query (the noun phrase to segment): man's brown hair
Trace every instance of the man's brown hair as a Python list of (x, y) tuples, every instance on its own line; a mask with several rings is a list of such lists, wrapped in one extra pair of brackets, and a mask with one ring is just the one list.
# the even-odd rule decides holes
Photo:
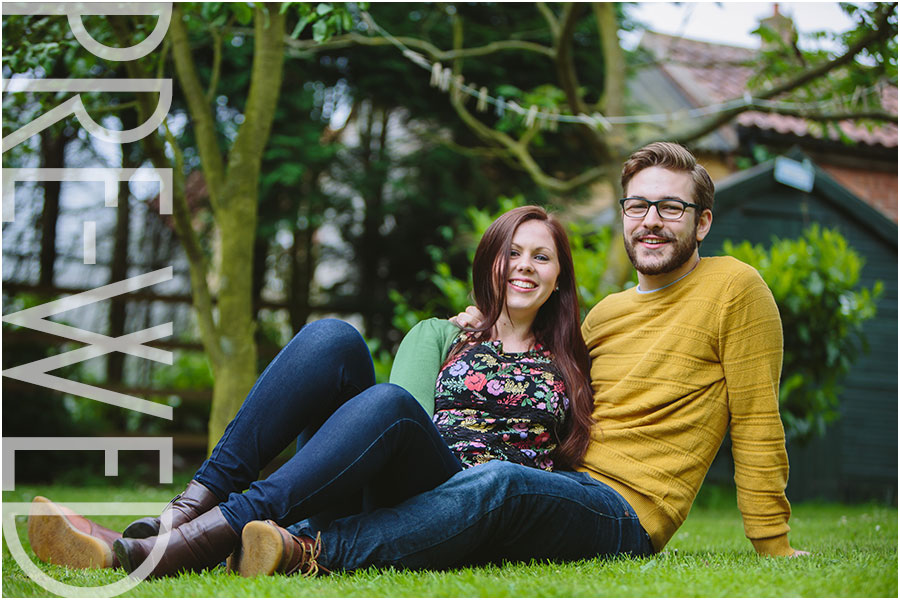
[(695, 219), (699, 219), (700, 214), (705, 210), (712, 210), (713, 206), (715, 189), (712, 181), (704, 167), (697, 163), (696, 159), (691, 152), (681, 145), (669, 142), (653, 142), (636, 151), (624, 163), (621, 178), (623, 192), (634, 175), (644, 169), (655, 166), (665, 168), (670, 170), (690, 173), (693, 183), (693, 196), (692, 201), (700, 206), (696, 213)]

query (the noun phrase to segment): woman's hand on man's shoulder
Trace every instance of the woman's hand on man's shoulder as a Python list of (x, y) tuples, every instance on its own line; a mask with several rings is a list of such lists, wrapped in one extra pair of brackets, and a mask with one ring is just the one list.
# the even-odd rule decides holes
[(465, 311), (449, 319), (449, 321), (461, 329), (469, 329), (477, 327), (481, 325), (484, 319), (484, 316), (478, 308), (474, 306), (468, 306)]

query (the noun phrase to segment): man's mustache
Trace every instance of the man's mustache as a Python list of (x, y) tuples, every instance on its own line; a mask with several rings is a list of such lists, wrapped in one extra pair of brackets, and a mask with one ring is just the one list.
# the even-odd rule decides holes
[(667, 241), (676, 241), (677, 237), (671, 233), (660, 230), (652, 231), (648, 229), (643, 230), (639, 231), (632, 234), (632, 240), (637, 241), (642, 237), (651, 235), (656, 237), (661, 238)]

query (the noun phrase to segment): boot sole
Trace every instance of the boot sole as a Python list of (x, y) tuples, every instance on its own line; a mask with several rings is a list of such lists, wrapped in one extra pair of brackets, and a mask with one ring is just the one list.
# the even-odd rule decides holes
[(113, 564), (113, 553), (106, 543), (80, 531), (73, 526), (53, 502), (44, 497), (35, 496), (32, 505), (49, 505), (52, 514), (36, 514), (37, 510), (32, 510), (28, 520), (28, 536), (32, 549), (39, 559), (45, 562), (79, 569), (96, 568), (110, 568)]
[(284, 543), (278, 530), (262, 521), (252, 521), (243, 528), (241, 539), (241, 550), (236, 571), (243, 577), (254, 577), (260, 575), (271, 575), (275, 573), (281, 564), (284, 553)]
[(159, 535), (160, 529), (158, 520), (153, 520), (156, 522), (150, 522), (150, 519), (141, 519), (130, 524), (122, 533), (122, 537), (137, 539), (143, 539)]
[(126, 538), (117, 539), (113, 544), (113, 551), (120, 564), (125, 571), (130, 574), (135, 570), (126, 546)]

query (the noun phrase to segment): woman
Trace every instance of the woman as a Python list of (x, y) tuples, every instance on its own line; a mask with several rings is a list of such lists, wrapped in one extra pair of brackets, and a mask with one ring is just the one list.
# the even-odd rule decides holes
[[(158, 518), (137, 520), (113, 544), (117, 560), (130, 573), (147, 558), (162, 524), (172, 531), (167, 548), (151, 575), (158, 576), (215, 566), (243, 543), (256, 549), (251, 557), (235, 552), (231, 565), (245, 575), (278, 572), (316, 572), (316, 544), (312, 539), (293, 536), (279, 526), (331, 512), (338, 515), (392, 505), (444, 482), (460, 470), (497, 458), (545, 469), (573, 466), (582, 457), (588, 441), (592, 400), (587, 378), (589, 358), (581, 336), (573, 266), (567, 239), (559, 223), (538, 207), (522, 207), (505, 213), (488, 228), (479, 245), (473, 265), (474, 300), (487, 316), (485, 325), (462, 336), (451, 324), (433, 319), (418, 324), (402, 342), (389, 384), (374, 385), (372, 362), (364, 341), (349, 325), (331, 319), (311, 324), (300, 331), (263, 373), (210, 456), (185, 490)], [(258, 471), (299, 434), (305, 441), (294, 456), (268, 478), (257, 482)]]

